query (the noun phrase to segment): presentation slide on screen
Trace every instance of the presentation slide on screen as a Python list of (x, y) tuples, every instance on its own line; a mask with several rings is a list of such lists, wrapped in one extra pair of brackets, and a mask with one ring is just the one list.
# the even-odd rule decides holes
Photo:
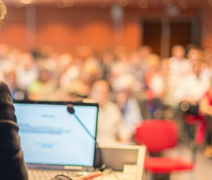
[[(15, 110), (18, 121), (18, 124), (20, 128), (19, 133), (21, 141), (21, 145), (24, 152), (24, 157), (26, 162), (36, 164), (64, 165), (68, 165), (91, 166), (93, 163), (93, 157), (94, 153), (95, 141), (90, 137), (77, 120), (73, 115), (68, 113), (66, 105), (53, 105), (31, 104), (21, 104), (15, 103)], [(96, 128), (96, 120), (97, 108), (92, 106), (74, 106), (75, 113), (93, 136), (95, 138)]]

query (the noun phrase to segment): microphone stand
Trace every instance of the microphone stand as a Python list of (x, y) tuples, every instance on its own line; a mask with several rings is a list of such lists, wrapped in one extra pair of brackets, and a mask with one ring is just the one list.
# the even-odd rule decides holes
[(90, 137), (94, 140), (95, 144), (96, 150), (98, 150), (99, 154), (99, 162), (95, 164), (95, 168), (98, 167), (99, 167), (100, 172), (101, 171), (104, 171), (106, 167), (104, 163), (103, 165), (102, 156), (101, 150), (96, 140), (90, 132), (82, 122), (79, 117), (75, 114), (74, 106), (72, 104), (68, 104), (67, 107), (68, 112), (73, 115), (74, 115), (74, 116), (79, 123)]
[(73, 114), (74, 116), (80, 124), (91, 138), (94, 139), (95, 143), (97, 144), (96, 140), (95, 139), (86, 127), (78, 117), (75, 113), (75, 111)]

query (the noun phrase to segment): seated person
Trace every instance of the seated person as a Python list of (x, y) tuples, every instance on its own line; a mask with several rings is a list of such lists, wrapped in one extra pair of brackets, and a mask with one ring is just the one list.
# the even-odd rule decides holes
[(158, 119), (162, 118), (163, 115), (162, 112), (164, 108), (164, 106), (161, 100), (163, 98), (165, 91), (165, 82), (163, 76), (162, 77), (160, 58), (159, 56), (155, 54), (150, 54), (147, 59), (147, 63), (148, 67), (145, 73), (145, 88), (144, 95), (146, 99), (147, 103), (147, 107), (148, 111), (150, 114), (152, 119)]
[[(193, 64), (192, 73), (191, 73), (188, 75), (183, 77), (183, 79), (180, 79), (180, 84), (176, 95), (180, 102), (188, 103), (189, 105), (193, 105), (193, 106), (197, 105), (199, 101), (207, 90), (209, 86), (209, 79), (201, 76), (203, 63), (201, 62), (197, 62)], [(199, 113), (197, 112), (196, 112), (197, 114)]]
[(113, 87), (115, 91), (115, 99), (117, 104), (121, 110), (122, 112), (123, 118), (123, 122), (122, 131), (121, 131), (119, 136), (122, 141), (122, 143), (130, 143), (133, 141), (133, 137), (136, 126), (140, 123), (143, 118), (142, 117), (140, 107), (137, 99), (133, 91), (133, 88), (136, 82), (135, 78), (129, 74), (126, 74), (121, 76), (114, 82)]
[(56, 82), (52, 75), (50, 71), (47, 67), (44, 66), (39, 69), (39, 77), (29, 85), (27, 91), (28, 89), (29, 99), (34, 100), (50, 100), (54, 98), (54, 94), (56, 90)]
[(200, 101), (199, 106), (200, 114), (201, 112), (204, 116), (205, 114), (206, 124), (206, 143), (205, 156), (209, 158), (212, 158), (212, 117), (211, 119), (212, 115), (212, 77), (210, 80), (210, 86), (208, 90)]
[(24, 100), (28, 99), (28, 95), (27, 91), (18, 87), (16, 80), (16, 74), (17, 76), (16, 70), (17, 69), (13, 68), (11, 69), (10, 69), (4, 72), (4, 80), (7, 84), (9, 88), (12, 95), (12, 98), (15, 100)]
[[(203, 139), (202, 130), (199, 129), (204, 129), (205, 124), (204, 119), (199, 113), (199, 102), (200, 100), (207, 90), (209, 86), (209, 82), (208, 78), (201, 76), (203, 64), (201, 61), (198, 61), (192, 64), (192, 73), (189, 74), (180, 79), (181, 84), (180, 82), (177, 92), (176, 90), (176, 96), (178, 99), (180, 103), (180, 108), (183, 113), (183, 119), (184, 119), (190, 115), (194, 116), (199, 120), (198, 122), (198, 126), (196, 139), (198, 144), (202, 143)], [(193, 138), (194, 134), (192, 128), (186, 124), (185, 123), (185, 127), (187, 132), (189, 136)]]
[(101, 144), (107, 144), (115, 143), (119, 142), (118, 135), (120, 131), (120, 126), (123, 120), (122, 114), (117, 104), (114, 103), (109, 100), (109, 93), (110, 89), (108, 84), (107, 82), (103, 80), (99, 80), (94, 83), (91, 89), (90, 95), (90, 99), (91, 98), (97, 101), (99, 105), (99, 112), (98, 131), (97, 142)]

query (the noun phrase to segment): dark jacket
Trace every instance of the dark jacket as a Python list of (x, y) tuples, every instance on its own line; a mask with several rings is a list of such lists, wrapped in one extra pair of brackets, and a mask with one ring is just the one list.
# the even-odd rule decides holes
[(14, 110), (11, 94), (8, 87), (4, 82), (0, 81), (0, 180), (28, 180), (28, 177), (25, 163), (23, 157), (23, 153), (20, 144), (20, 139), (18, 134), (19, 128), (17, 124), (17, 122)]

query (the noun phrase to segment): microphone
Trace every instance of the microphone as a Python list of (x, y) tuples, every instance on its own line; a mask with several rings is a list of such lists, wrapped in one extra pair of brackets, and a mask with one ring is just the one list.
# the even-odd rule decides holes
[(83, 128), (87, 133), (95, 142), (97, 144), (95, 137), (93, 137), (93, 136), (90, 132), (78, 117), (75, 113), (74, 106), (72, 104), (68, 104), (67, 107), (68, 112), (73, 115), (74, 115), (74, 116)]
[(74, 115), (74, 116), (79, 123), (87, 133), (94, 141), (95, 143), (96, 149), (98, 149), (99, 153), (99, 163), (96, 163), (95, 161), (95, 167), (99, 167), (100, 172), (101, 171), (104, 171), (105, 167), (106, 168), (102, 161), (101, 149), (100, 149), (98, 144), (95, 138), (86, 127), (80, 119), (75, 113), (74, 105), (72, 104), (67, 104), (67, 110), (70, 114)]
[(68, 104), (67, 107), (67, 109), (70, 114), (74, 114), (75, 113), (74, 106), (72, 104)]

